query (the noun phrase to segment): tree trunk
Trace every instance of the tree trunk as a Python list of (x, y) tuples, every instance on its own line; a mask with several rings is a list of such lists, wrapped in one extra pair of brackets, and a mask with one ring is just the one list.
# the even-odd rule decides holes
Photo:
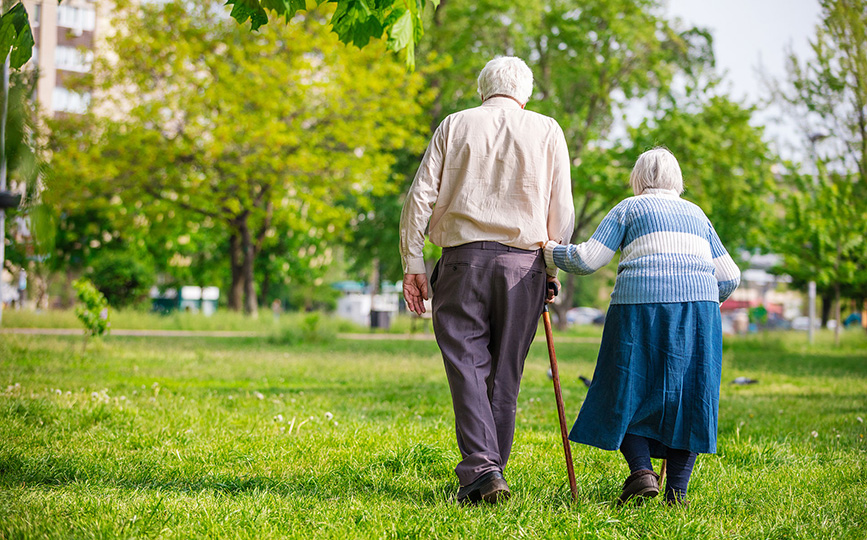
[(831, 292), (823, 292), (821, 296), (822, 301), (821, 320), (821, 327), (825, 329), (830, 318), (831, 311), (833, 304), (833, 296)]
[(237, 312), (241, 311), (242, 307), (243, 288), (240, 239), (240, 234), (234, 229), (230, 237), (230, 248), (231, 284), (228, 299), (228, 305), (230, 310)]
[(255, 287), (254, 270), (255, 250), (252, 237), (249, 228), (246, 215), (245, 214), (240, 222), (240, 227), (242, 262), (242, 278), (244, 286), (244, 307), (245, 313), (254, 317), (258, 317), (258, 305)]
[(263, 280), (260, 290), (260, 297), (263, 301), (263, 305), (267, 306), (271, 304), (268, 301), (270, 290), (271, 283), (270, 282), (270, 272), (264, 271), (262, 276)]

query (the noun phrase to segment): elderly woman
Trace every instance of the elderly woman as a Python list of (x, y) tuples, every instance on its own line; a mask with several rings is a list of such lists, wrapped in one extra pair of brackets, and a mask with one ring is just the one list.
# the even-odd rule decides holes
[(623, 487), (620, 502), (636, 497), (653, 497), (659, 493), (659, 476), (652, 470), (651, 457), (668, 458), (668, 477), (664, 496), (670, 504), (684, 503), (688, 484), (697, 453), (715, 453), (722, 350), (722, 332), (719, 306), (737, 287), (741, 274), (701, 208), (680, 198), (683, 188), (682, 172), (674, 155), (665, 148), (655, 148), (640, 155), (629, 179), (635, 196), (623, 200), (609, 212), (591, 238), (582, 244), (565, 246), (549, 240), (544, 247), (546, 263), (576, 274), (589, 275), (610, 262), (619, 248), (621, 255), (593, 380), (569, 438), (573, 441), (623, 453), (631, 472)]

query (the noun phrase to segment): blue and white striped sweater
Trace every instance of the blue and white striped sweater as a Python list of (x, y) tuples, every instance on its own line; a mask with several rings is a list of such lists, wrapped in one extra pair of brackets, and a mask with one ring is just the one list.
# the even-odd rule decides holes
[(722, 244), (710, 221), (698, 206), (682, 199), (673, 190), (649, 189), (639, 196), (627, 198), (611, 210), (588, 241), (581, 244), (564, 246), (549, 242), (545, 250), (546, 262), (569, 272), (583, 275), (592, 273), (610, 262), (619, 248), (621, 254), (615, 286), (611, 296), (611, 304), (669, 303), (699, 301), (725, 301), (738, 286), (740, 279), (740, 271)]

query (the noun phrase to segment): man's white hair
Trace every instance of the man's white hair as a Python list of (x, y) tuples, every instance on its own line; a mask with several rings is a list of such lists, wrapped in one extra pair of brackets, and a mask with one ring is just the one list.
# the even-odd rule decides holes
[(630, 174), (629, 182), (634, 194), (639, 195), (647, 189), (664, 189), (676, 191), (679, 195), (684, 191), (682, 173), (676, 158), (667, 148), (657, 147), (640, 154)]
[(486, 64), (478, 76), (478, 93), (483, 100), (495, 95), (506, 95), (512, 97), (522, 104), (526, 104), (532, 94), (533, 86), (533, 73), (523, 60), (517, 57), (497, 57)]

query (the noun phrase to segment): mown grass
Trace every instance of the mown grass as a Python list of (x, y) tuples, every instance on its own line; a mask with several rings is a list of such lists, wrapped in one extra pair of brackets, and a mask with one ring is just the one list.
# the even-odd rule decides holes
[[(727, 339), (725, 351), (718, 455), (699, 457), (686, 510), (668, 508), (657, 499), (640, 507), (612, 505), (628, 469), (616, 453), (573, 445), (579, 492), (578, 502), (570, 502), (543, 338), (533, 345), (525, 370), (513, 456), (506, 471), (514, 497), (504, 505), (463, 508), (454, 504), (456, 451), (451, 404), (439, 355), (434, 342), (413, 340), (365, 342), (333, 339), (325, 343), (282, 346), (261, 338), (107, 338), (82, 354), (77, 338), (0, 335), (0, 538), (358, 538), (867, 538), (867, 429), (862, 419), (867, 417), (867, 338), (848, 332), (841, 349), (830, 349), (828, 334), (810, 349), (801, 335), (789, 334)], [(577, 375), (591, 376), (598, 345), (563, 340), (557, 347), (568, 417), (574, 417), (586, 392)], [(759, 380), (749, 387), (727, 384), (738, 375)]]

